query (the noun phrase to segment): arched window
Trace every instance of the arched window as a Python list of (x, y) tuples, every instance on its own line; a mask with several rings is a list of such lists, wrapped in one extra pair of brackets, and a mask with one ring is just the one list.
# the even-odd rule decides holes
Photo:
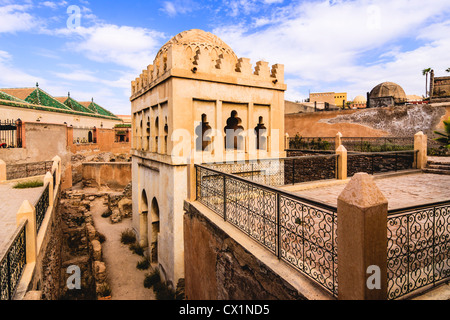
[(151, 233), (152, 231), (151, 242), (151, 262), (155, 262), (154, 263), (158, 262), (158, 236), (160, 232), (160, 215), (158, 202), (156, 198), (155, 197), (152, 201), (151, 208), (151, 222), (152, 226)]
[(168, 130), (167, 117), (166, 119), (166, 123), (164, 127), (164, 151), (166, 154), (168, 150), (167, 145), (168, 147)]
[(211, 132), (211, 128), (207, 119), (207, 115), (206, 114), (202, 114), (202, 120), (200, 124), (195, 130), (196, 136), (197, 136), (196, 141), (196, 150), (199, 151), (206, 151), (210, 145), (212, 141), (211, 136), (210, 138)]
[(259, 150), (267, 150), (267, 138), (266, 133), (267, 135), (267, 129), (264, 124), (263, 121), (263, 116), (259, 117), (259, 122), (257, 126), (255, 127), (256, 141), (256, 149)]
[(232, 111), (230, 118), (227, 119), (227, 125), (224, 129), (225, 133), (225, 149), (241, 150), (245, 149), (244, 148), (244, 138), (242, 134), (244, 130), (243, 126), (241, 124), (242, 122), (238, 115), (237, 111)]
[(154, 147), (154, 152), (158, 152), (159, 146), (158, 147), (159, 137), (159, 117), (156, 117), (155, 124), (155, 130)]

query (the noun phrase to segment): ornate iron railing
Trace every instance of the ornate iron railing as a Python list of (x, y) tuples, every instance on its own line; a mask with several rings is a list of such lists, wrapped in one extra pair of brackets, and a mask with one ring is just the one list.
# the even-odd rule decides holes
[(338, 155), (334, 154), (328, 154), (326, 155), (302, 156), (296, 157), (269, 159), (248, 160), (229, 163), (209, 164), (205, 164), (204, 166), (214, 170), (243, 177), (258, 183), (275, 187), (306, 182), (323, 180), (336, 178), (337, 162)]
[(49, 190), (50, 184), (47, 184), (41, 196), (37, 202), (35, 206), (36, 216), (37, 233), (39, 233), (41, 226), (50, 203), (49, 198)]
[(26, 234), (25, 230), (27, 223), (25, 220), (17, 230), (15, 235), (3, 257), (0, 258), (0, 300), (12, 300), (26, 264)]
[(280, 259), (284, 261), (316, 282), (335, 296), (337, 295), (337, 209), (324, 203), (300, 197), (294, 194), (261, 184), (246, 178), (216, 170), (209, 167), (196, 165), (197, 189), (197, 200), (266, 248)]
[(44, 175), (52, 169), (53, 161), (44, 161), (42, 162), (28, 163), (13, 165), (7, 165), (7, 179), (12, 180), (25, 178)]
[(388, 299), (397, 299), (429, 285), (436, 285), (450, 278), (450, 201), (446, 201), (429, 205), (390, 211), (388, 217)]

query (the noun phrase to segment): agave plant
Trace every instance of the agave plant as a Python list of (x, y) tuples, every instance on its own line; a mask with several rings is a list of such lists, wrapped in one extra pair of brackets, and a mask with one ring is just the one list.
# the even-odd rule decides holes
[(442, 143), (444, 148), (450, 149), (450, 116), (449, 118), (446, 122), (445, 120), (444, 123), (445, 132), (435, 131), (435, 134), (439, 135), (441, 137), (434, 139), (440, 143)]

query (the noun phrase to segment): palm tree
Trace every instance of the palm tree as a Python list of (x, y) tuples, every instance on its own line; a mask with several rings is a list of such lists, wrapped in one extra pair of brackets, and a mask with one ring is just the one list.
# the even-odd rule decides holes
[(431, 71), (431, 68), (427, 68), (422, 71), (422, 73), (425, 77), (426, 75), (426, 88), (425, 97), (428, 97), (428, 75)]
[(450, 116), (449, 119), (446, 121), (444, 121), (444, 126), (445, 132), (435, 131), (435, 134), (439, 135), (440, 137), (436, 139), (435, 140), (440, 143), (442, 143), (444, 148), (446, 148), (450, 150)]

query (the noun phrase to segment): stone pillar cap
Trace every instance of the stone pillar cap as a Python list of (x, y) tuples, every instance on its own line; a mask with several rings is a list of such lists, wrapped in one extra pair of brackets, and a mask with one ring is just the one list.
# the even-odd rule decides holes
[(338, 198), (338, 201), (342, 201), (347, 203), (362, 208), (366, 208), (388, 203), (387, 199), (374, 182), (372, 177), (366, 173), (357, 173), (351, 180), (343, 191)]

